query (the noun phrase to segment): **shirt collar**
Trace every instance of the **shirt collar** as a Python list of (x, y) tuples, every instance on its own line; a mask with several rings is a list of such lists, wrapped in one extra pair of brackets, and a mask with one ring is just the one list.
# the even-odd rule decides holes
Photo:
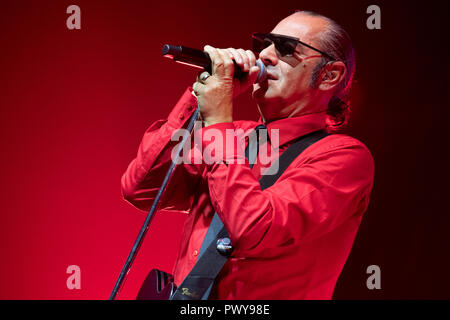
[[(266, 125), (270, 141), (273, 148), (277, 148), (297, 138), (307, 134), (318, 130), (325, 129), (326, 125), (326, 115), (325, 111), (320, 113), (314, 113), (290, 118), (286, 118), (272, 121), (264, 125)], [(279, 134), (278, 145), (276, 145), (276, 139), (272, 139), (273, 129), (277, 129)], [(259, 122), (262, 123), (260, 118)]]

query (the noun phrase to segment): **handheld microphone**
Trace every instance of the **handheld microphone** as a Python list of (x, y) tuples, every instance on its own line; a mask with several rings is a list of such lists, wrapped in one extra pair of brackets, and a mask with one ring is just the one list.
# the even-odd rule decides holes
[[(200, 50), (187, 47), (183, 46), (177, 46), (166, 44), (162, 48), (162, 52), (163, 56), (171, 59), (176, 62), (199, 68), (203, 68), (210, 73), (212, 72), (211, 67), (211, 60), (208, 53), (204, 52)], [(258, 74), (256, 80), (257, 83), (264, 81), (267, 77), (267, 71), (265, 66), (259, 58), (256, 63), (259, 68)], [(241, 68), (235, 63), (235, 68), (234, 77), (240, 79), (247, 75), (247, 73), (243, 72)]]

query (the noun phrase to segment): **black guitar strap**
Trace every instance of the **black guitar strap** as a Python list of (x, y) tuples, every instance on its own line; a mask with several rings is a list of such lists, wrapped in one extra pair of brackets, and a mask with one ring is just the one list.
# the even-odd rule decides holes
[[(218, 240), (228, 238), (228, 234), (223, 224), (217, 214), (215, 213), (207, 234), (201, 248), (198, 260), (194, 267), (174, 293), (169, 300), (207, 300), (212, 286), (218, 274), (228, 259), (228, 255), (224, 254), (223, 250), (218, 250)], [(324, 130), (319, 130), (300, 137), (297, 141), (290, 145), (272, 165), (268, 170), (272, 168), (278, 168), (278, 170), (274, 170), (275, 174), (271, 175), (265, 174), (259, 181), (262, 190), (272, 186), (298, 155), (311, 145), (329, 134)], [(244, 153), (248, 159), (252, 154), (252, 150), (255, 146), (249, 143)], [(268, 137), (258, 133), (266, 126), (260, 125), (255, 130), (259, 137), (258, 142), (263, 136)], [(249, 159), (251, 168), (255, 159)]]

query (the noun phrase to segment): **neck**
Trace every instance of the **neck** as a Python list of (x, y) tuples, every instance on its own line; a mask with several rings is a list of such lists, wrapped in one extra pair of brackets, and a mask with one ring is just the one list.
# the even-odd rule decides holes
[(280, 119), (287, 118), (298, 117), (309, 114), (315, 113), (326, 112), (328, 105), (328, 103), (322, 99), (317, 99), (308, 101), (302, 100), (298, 100), (292, 104), (288, 104), (284, 105), (279, 103), (271, 104), (258, 104), (258, 109), (264, 123)]

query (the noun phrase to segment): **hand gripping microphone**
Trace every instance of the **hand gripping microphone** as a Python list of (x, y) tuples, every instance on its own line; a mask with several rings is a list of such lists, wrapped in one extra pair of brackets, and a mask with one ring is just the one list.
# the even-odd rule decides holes
[[(162, 48), (162, 52), (163, 56), (171, 59), (176, 62), (188, 65), (199, 68), (203, 68), (210, 73), (212, 72), (211, 67), (211, 60), (208, 53), (204, 52), (200, 50), (187, 47), (183, 46), (177, 46), (165, 44)], [(267, 71), (265, 66), (259, 58), (256, 62), (256, 64), (259, 68), (258, 74), (256, 80), (257, 83), (264, 81), (267, 77)], [(239, 79), (245, 77), (248, 73), (243, 72), (241, 68), (235, 63), (235, 68), (234, 77)]]

